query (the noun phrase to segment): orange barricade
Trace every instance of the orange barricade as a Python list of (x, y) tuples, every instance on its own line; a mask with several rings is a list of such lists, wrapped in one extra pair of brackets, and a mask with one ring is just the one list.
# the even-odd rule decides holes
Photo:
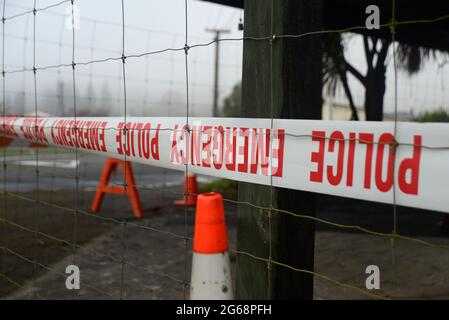
[[(122, 194), (127, 195), (130, 199), (135, 218), (141, 218), (143, 215), (140, 199), (135, 185), (135, 181), (131, 165), (129, 162), (108, 157), (104, 166), (94, 199), (91, 208), (92, 212), (98, 212), (105, 193), (118, 194)], [(112, 173), (117, 170), (118, 166), (120, 166), (125, 177), (126, 187), (122, 186), (109, 186), (108, 184)]]

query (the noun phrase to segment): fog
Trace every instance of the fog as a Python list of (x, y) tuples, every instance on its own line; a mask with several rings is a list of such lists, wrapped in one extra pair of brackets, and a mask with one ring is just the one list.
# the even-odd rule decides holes
[[(125, 35), (124, 40), (125, 56), (142, 55), (127, 58), (125, 63), (126, 85), (126, 114), (138, 116), (186, 116), (186, 66), (184, 48), (186, 35), (185, 24), (185, 0), (150, 1), (146, 0), (124, 1)], [(4, 53), (5, 71), (17, 71), (5, 75), (6, 113), (22, 114), (34, 112), (35, 104), (34, 78), (32, 70), (34, 57), (36, 67), (50, 67), (36, 72), (37, 107), (39, 111), (54, 115), (74, 115), (74, 91), (71, 66), (73, 48), (71, 6), (69, 2), (36, 13), (35, 56), (33, 48), (33, 14), (27, 14), (5, 21)], [(76, 0), (75, 5), (75, 77), (76, 109), (77, 115), (98, 115), (119, 116), (125, 113), (124, 86), (122, 64), (122, 0)], [(443, 107), (449, 109), (446, 79), (449, 69), (449, 63), (440, 60), (428, 62), (420, 73), (412, 77), (403, 72), (398, 72), (398, 110), (402, 112), (419, 111)], [(238, 30), (238, 24), (243, 15), (242, 10), (195, 0), (188, 0), (188, 46), (210, 42), (214, 36), (207, 28), (229, 29), (230, 33), (222, 36), (228, 38), (242, 38), (243, 32)], [(211, 116), (212, 110), (215, 44), (191, 48), (188, 52), (189, 116)], [(220, 42), (220, 55), (219, 100), (221, 105), (223, 100), (241, 80), (243, 40)], [(362, 43), (359, 36), (351, 36), (346, 54), (352, 64), (362, 71), (366, 68)], [(394, 111), (394, 75), (390, 51), (385, 102), (385, 112)], [(9, 17), (33, 9), (33, 0), (6, 1), (5, 16)], [(351, 76), (350, 83), (357, 106), (363, 106), (364, 88)], [(38, 0), (36, 8), (43, 8), (58, 2), (54, 0)], [(347, 104), (343, 91), (338, 89), (334, 102)], [(180, 50), (147, 54), (169, 48)]]

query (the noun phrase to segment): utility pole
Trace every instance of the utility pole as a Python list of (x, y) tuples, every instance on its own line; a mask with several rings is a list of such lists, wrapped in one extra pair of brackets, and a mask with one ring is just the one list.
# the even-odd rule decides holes
[(224, 29), (206, 29), (206, 32), (211, 32), (215, 34), (214, 40), (215, 42), (215, 61), (214, 82), (213, 103), (213, 117), (218, 117), (218, 98), (219, 94), (218, 90), (219, 80), (219, 61), (220, 43), (219, 39), (221, 34), (230, 32), (230, 30)]

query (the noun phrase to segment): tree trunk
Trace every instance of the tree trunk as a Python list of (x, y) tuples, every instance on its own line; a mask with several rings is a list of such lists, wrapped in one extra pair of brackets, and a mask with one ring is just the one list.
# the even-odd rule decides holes
[[(275, 38), (273, 42), (273, 60), (270, 66), (270, 41), (244, 41), (242, 94), (243, 115), (247, 117), (288, 118), (321, 119), (321, 39), (318, 35), (296, 39)], [(269, 210), (261, 210), (243, 203), (238, 205), (237, 224), (237, 249), (256, 256), (268, 259), (271, 245), (272, 259), (297, 268), (314, 271), (314, 224), (311, 220), (297, 218), (287, 214), (272, 211), (271, 221), (269, 217)], [(238, 299), (313, 299), (313, 276), (271, 264), (271, 273), (268, 264), (244, 254), (237, 254), (237, 265), (236, 294)], [(271, 6), (274, 5), (274, 31), (275, 35), (286, 34), (297, 34), (321, 29), (322, 6), (320, 0), (285, 0), (281, 1), (263, 0), (245, 0), (245, 37), (264, 37), (271, 34)], [(313, 216), (315, 215), (315, 194), (311, 193), (257, 185), (246, 183), (239, 183), (239, 200), (263, 207), (272, 207)], [(271, 114), (270, 102), (273, 97), (273, 114)]]
[[(377, 50), (378, 37), (371, 37), (371, 49), (369, 45), (369, 37), (364, 35), (364, 44), (365, 52), (368, 68), (367, 74), (364, 79), (365, 93), (365, 106), (366, 120), (371, 121), (383, 121), (383, 116), (384, 98), (386, 87), (386, 71), (387, 69), (385, 63), (388, 52), (391, 42), (388, 38), (381, 41), (381, 48)], [(374, 66), (374, 59), (376, 56), (376, 63)]]
[(340, 79), (342, 83), (345, 93), (346, 96), (348, 100), (351, 111), (351, 120), (358, 121), (359, 121), (359, 117), (353, 99), (352, 95), (347, 78), (346, 74), (346, 70), (344, 71), (340, 71)]
[(371, 70), (366, 76), (365, 95), (365, 106), (366, 120), (371, 121), (383, 121), (383, 114), (384, 98), (386, 86), (386, 75), (385, 77), (386, 69), (383, 65)]

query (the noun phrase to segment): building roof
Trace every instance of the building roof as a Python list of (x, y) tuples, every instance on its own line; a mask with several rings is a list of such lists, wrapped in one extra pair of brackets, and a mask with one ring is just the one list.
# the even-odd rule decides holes
[[(396, 33), (396, 39), (401, 42), (416, 46), (426, 47), (445, 51), (449, 51), (449, 9), (448, 0), (433, 0), (429, 1), (415, 0), (396, 0), (396, 21), (415, 21), (415, 23), (406, 24), (397, 26)], [(355, 26), (364, 26), (367, 15), (364, 11), (368, 5), (374, 4), (379, 6), (381, 24), (388, 23), (392, 15), (392, 0), (323, 0), (323, 29), (328, 30), (343, 29)], [(244, 9), (244, 0), (201, 0), (220, 4)], [(379, 37), (390, 37), (390, 32), (389, 28), (383, 28), (378, 31)], [(363, 34), (371, 31), (365, 29), (363, 30), (356, 30), (355, 32)], [(446, 17), (438, 21), (429, 22), (440, 17)], [(418, 19), (422, 22), (416, 23)]]

